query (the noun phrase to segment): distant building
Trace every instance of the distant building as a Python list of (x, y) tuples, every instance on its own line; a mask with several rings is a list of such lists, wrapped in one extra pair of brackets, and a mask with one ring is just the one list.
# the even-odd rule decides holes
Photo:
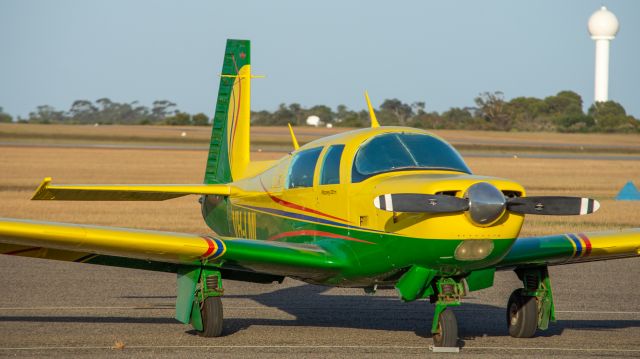
[(307, 117), (306, 122), (307, 125), (317, 127), (320, 125), (321, 125), (321, 121), (319, 117), (315, 115), (312, 115)]

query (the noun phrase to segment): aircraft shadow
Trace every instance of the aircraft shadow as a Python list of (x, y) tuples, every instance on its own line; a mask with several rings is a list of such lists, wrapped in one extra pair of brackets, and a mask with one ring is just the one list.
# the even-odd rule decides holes
[[(302, 285), (254, 295), (225, 295), (227, 306), (234, 298), (252, 300), (262, 305), (282, 311), (292, 317), (291, 319), (269, 318), (274, 312), (257, 309), (254, 314), (248, 309), (241, 312), (245, 318), (231, 317), (226, 313), (224, 335), (229, 335), (248, 328), (253, 325), (343, 328), (412, 332), (421, 337), (431, 338), (430, 329), (434, 307), (425, 301), (404, 303), (385, 291), (380, 295), (346, 295), (325, 293), (331, 288), (315, 285)], [(476, 338), (487, 336), (507, 336), (504, 307), (473, 303), (465, 303), (460, 307), (454, 308), (458, 321), (460, 338), (464, 341), (472, 341)], [(176, 320), (171, 317), (78, 316), (13, 315), (15, 316), (0, 316), (0, 322), (116, 323), (149, 324), (177, 324)], [(538, 332), (537, 336), (548, 337), (560, 335), (566, 329), (602, 331), (635, 327), (640, 327), (640, 320), (604, 320), (562, 319), (552, 324), (547, 331)], [(173, 296), (159, 296), (159, 298), (176, 298)], [(133, 296), (130, 298), (147, 298), (143, 296)], [(186, 333), (197, 334), (192, 329)]]
[[(254, 325), (281, 326), (297, 326), (345, 328), (414, 332), (418, 336), (429, 338), (434, 306), (425, 301), (404, 303), (395, 297), (371, 295), (345, 295), (324, 293), (331, 288), (315, 285), (304, 285), (280, 289), (272, 292), (254, 295), (224, 295), (228, 299), (237, 298), (250, 299), (269, 307), (276, 308), (290, 315), (294, 319), (269, 319), (264, 317), (269, 316), (268, 312), (257, 311), (254, 318), (225, 318), (225, 335), (229, 335)], [(472, 303), (465, 303), (460, 307), (454, 308), (458, 322), (461, 340), (473, 340), (478, 337), (489, 336), (508, 336), (505, 315), (506, 307)], [(634, 327), (640, 327), (640, 320), (605, 320), (561, 319), (557, 322), (551, 324), (548, 330), (538, 332), (537, 336), (548, 337), (560, 335), (566, 329), (602, 331)]]

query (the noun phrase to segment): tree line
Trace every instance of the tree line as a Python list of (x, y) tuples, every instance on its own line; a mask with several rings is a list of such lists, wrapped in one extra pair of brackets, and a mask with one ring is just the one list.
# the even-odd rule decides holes
[[(424, 102), (405, 103), (397, 99), (385, 99), (376, 111), (379, 122), (384, 125), (395, 125), (434, 129), (455, 129), (511, 131), (584, 132), (640, 132), (640, 120), (628, 115), (622, 105), (613, 101), (594, 103), (585, 114), (581, 96), (572, 91), (562, 91), (554, 95), (541, 99), (533, 97), (517, 97), (507, 101), (502, 92), (485, 92), (475, 98), (473, 107), (454, 107), (441, 113), (427, 110)], [(155, 101), (150, 108), (134, 103), (118, 103), (102, 97), (94, 102), (86, 100), (75, 101), (68, 111), (59, 111), (49, 105), (40, 106), (25, 119), (18, 118), (18, 122), (38, 123), (94, 124), (181, 125), (207, 126), (210, 118), (203, 113), (191, 114), (178, 110), (175, 103), (165, 100)], [(251, 111), (251, 123), (255, 125), (280, 126), (290, 123), (299, 126), (306, 125), (308, 116), (317, 116), (323, 124), (347, 127), (362, 127), (369, 126), (370, 121), (368, 112), (363, 110), (351, 110), (344, 105), (337, 106), (335, 110), (325, 105), (318, 105), (306, 108), (296, 103), (282, 104), (274, 111)], [(12, 122), (11, 116), (3, 112), (0, 106), (0, 122)]]

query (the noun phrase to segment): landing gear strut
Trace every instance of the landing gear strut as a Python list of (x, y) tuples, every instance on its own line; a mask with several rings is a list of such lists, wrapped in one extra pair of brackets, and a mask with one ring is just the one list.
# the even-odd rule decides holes
[(461, 305), (461, 298), (464, 294), (464, 287), (462, 283), (450, 278), (439, 278), (436, 283), (437, 293), (431, 296), (432, 302), (435, 301), (436, 304), (432, 328), (433, 339), (435, 347), (457, 347), (458, 343), (458, 327), (454, 312), (448, 307)]
[(195, 295), (193, 311), (199, 311), (201, 323), (201, 330), (195, 324), (194, 326), (200, 336), (207, 337), (217, 337), (221, 336), (223, 328), (223, 308), (221, 298), (223, 292), (221, 274), (218, 272), (203, 270)]
[(529, 338), (533, 337), (538, 329), (543, 330), (547, 329), (550, 321), (556, 322), (555, 312), (548, 269), (545, 265), (544, 267), (521, 269), (517, 269), (516, 273), (523, 283), (524, 287), (516, 290), (511, 294), (507, 306), (507, 311), (506, 316), (509, 333), (512, 337), (519, 338)]

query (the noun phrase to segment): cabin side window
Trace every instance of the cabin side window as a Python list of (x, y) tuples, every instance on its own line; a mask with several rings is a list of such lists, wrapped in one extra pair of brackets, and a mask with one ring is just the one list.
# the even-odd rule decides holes
[(314, 173), (317, 161), (319, 157), (322, 147), (318, 147), (302, 151), (294, 155), (289, 170), (286, 183), (286, 189), (305, 187), (312, 187), (313, 183)]
[(326, 153), (322, 164), (320, 178), (320, 185), (336, 184), (340, 184), (340, 162), (342, 154), (344, 149), (344, 145), (334, 145), (330, 146)]

